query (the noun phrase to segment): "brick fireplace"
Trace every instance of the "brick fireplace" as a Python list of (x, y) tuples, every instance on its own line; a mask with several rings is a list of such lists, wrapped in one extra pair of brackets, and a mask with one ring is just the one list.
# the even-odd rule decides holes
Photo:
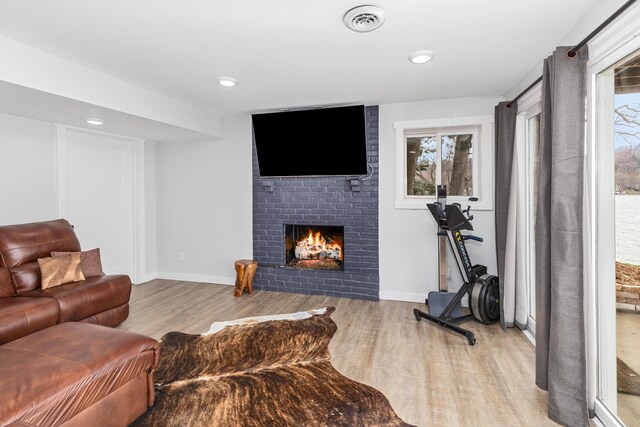
[[(366, 107), (367, 147), (368, 162), (374, 168), (370, 178), (364, 180), (341, 177), (325, 177), (260, 178), (254, 144), (253, 153), (253, 235), (254, 259), (260, 263), (253, 284), (254, 289), (377, 300), (379, 296), (378, 241), (378, 106)], [(299, 226), (296, 237), (287, 237), (287, 230), (292, 231), (292, 226)], [(292, 263), (292, 252), (295, 258), (296, 247), (303, 256), (297, 261)], [(317, 227), (309, 239), (308, 232), (312, 225)], [(308, 240), (301, 243), (302, 233)], [(337, 250), (335, 245), (341, 246), (341, 253)], [(318, 232), (321, 239), (315, 239)]]

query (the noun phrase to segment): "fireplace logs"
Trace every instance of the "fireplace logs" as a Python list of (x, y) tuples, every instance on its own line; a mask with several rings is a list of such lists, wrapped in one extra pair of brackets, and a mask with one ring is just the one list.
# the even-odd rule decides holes
[(330, 238), (326, 239), (322, 236), (320, 231), (314, 232), (310, 229), (308, 236), (297, 241), (295, 251), (295, 258), (307, 260), (312, 259), (328, 259), (341, 260), (341, 248), (339, 244), (331, 240)]
[(294, 268), (326, 270), (343, 270), (344, 253), (343, 252), (344, 228), (336, 226), (317, 226), (285, 225), (286, 258), (287, 266)]

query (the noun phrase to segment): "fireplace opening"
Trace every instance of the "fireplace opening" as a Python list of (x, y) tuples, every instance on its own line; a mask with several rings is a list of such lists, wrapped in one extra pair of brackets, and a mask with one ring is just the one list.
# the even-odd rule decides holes
[(344, 227), (338, 226), (294, 225), (287, 224), (285, 227), (285, 258), (287, 267), (302, 269), (325, 270), (344, 270)]

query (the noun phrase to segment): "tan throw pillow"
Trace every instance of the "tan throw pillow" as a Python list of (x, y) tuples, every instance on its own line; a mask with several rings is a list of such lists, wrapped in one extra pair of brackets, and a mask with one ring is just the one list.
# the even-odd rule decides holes
[[(101, 263), (100, 251), (99, 247), (94, 249), (80, 252), (81, 262), (81, 266), (82, 272), (85, 278), (104, 276), (105, 274), (103, 271)], [(72, 252), (51, 252), (51, 256), (55, 257), (69, 254)]]
[(39, 258), (38, 263), (40, 267), (42, 288), (45, 289), (61, 285), (68, 283), (81, 281), (85, 279), (80, 266), (81, 262), (80, 253), (76, 252), (64, 256), (44, 258)]

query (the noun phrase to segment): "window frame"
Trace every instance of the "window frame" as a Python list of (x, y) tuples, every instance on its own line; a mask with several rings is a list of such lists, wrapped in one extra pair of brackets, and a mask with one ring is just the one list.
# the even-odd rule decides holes
[[(468, 117), (399, 121), (394, 122), (396, 149), (395, 209), (417, 209), (424, 210), (426, 204), (436, 200), (436, 195), (407, 195), (407, 137), (436, 135), (437, 146), (436, 182), (441, 179), (442, 146), (441, 135), (473, 134), (472, 187), (473, 197), (478, 197), (478, 202), (474, 202), (473, 209), (478, 210), (493, 210), (494, 152), (494, 116), (472, 116)], [(455, 196), (447, 195), (447, 201), (451, 203), (467, 203), (470, 196)]]
[(526, 249), (527, 307), (527, 325), (526, 332), (530, 333), (529, 339), (535, 345), (536, 330), (535, 309), (535, 248), (534, 243), (535, 225), (533, 214), (535, 208), (533, 195), (535, 171), (533, 169), (533, 161), (536, 154), (530, 139), (530, 119), (541, 114), (542, 90), (540, 83), (518, 101), (518, 111), (516, 121), (516, 135), (515, 144), (524, 148), (525, 157), (524, 161), (525, 165), (524, 170), (525, 180), (524, 184), (526, 197), (525, 203), (526, 209), (525, 219), (526, 225), (525, 245)]
[[(535, 338), (535, 324), (536, 326), (535, 313), (536, 308), (535, 303), (535, 250), (534, 240), (535, 230), (535, 218), (534, 213), (537, 201), (534, 197), (535, 183), (536, 174), (534, 160), (537, 155), (536, 150), (541, 142), (539, 140), (537, 148), (531, 141), (531, 131), (530, 120), (537, 116), (540, 116), (540, 126), (541, 124), (541, 103), (539, 102), (531, 108), (527, 110), (525, 116), (525, 140), (527, 145), (526, 158), (526, 182), (528, 194), (527, 219), (527, 235), (528, 259), (529, 265), (527, 266), (529, 283), (528, 284), (529, 299), (528, 304), (528, 328)], [(537, 137), (542, 138), (540, 131)]]
[[(473, 154), (477, 151), (475, 149), (479, 142), (480, 129), (478, 125), (474, 127), (461, 127), (449, 128), (427, 129), (412, 129), (404, 133), (404, 149), (405, 169), (406, 166), (408, 138), (414, 138), (435, 137), (436, 143), (436, 185), (442, 184), (442, 140), (443, 136), (472, 135), (472, 142)], [(480, 181), (479, 172), (478, 173), (480, 159), (476, 154), (472, 156), (472, 192), (476, 192), (476, 185), (473, 184)], [(436, 194), (432, 195), (408, 195), (408, 188), (407, 175), (406, 172), (403, 176), (404, 183), (403, 188), (405, 198), (410, 199), (417, 199), (421, 200), (426, 197), (436, 197)], [(475, 194), (468, 196), (459, 196), (447, 195), (449, 197), (462, 199), (475, 196)]]

